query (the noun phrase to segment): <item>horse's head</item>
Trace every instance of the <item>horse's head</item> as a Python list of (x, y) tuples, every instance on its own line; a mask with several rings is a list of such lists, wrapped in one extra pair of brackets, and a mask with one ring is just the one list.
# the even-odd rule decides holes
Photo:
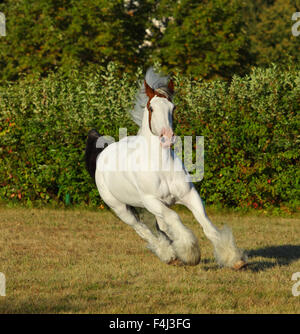
[(149, 128), (153, 135), (158, 136), (163, 147), (169, 147), (175, 142), (175, 137), (173, 131), (173, 114), (175, 107), (171, 100), (171, 96), (173, 95), (174, 86), (172, 81), (169, 82), (168, 87), (164, 87), (154, 90), (144, 80), (145, 90), (147, 95), (149, 99), (147, 105), (148, 116), (149, 124)]

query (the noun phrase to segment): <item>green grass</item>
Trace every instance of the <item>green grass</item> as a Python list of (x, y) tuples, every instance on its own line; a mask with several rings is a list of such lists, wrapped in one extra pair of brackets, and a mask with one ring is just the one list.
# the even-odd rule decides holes
[(202, 262), (196, 267), (166, 265), (145, 248), (145, 242), (138, 237), (132, 229), (120, 221), (109, 211), (35, 209), (0, 207), (0, 271), (6, 275), (6, 297), (0, 297), (0, 313), (300, 313), (300, 297), (292, 296), (292, 287), (296, 282), (291, 280), (292, 273), (300, 271), (300, 219), (296, 217), (270, 217), (232, 213), (209, 212), (211, 220), (219, 227), (225, 223), (232, 227), (238, 246), (249, 252), (249, 264), (248, 269), (238, 272), (225, 268), (219, 268), (214, 260), (212, 246), (191, 214), (184, 209), (179, 212), (183, 222), (193, 230), (199, 239), (202, 255)]

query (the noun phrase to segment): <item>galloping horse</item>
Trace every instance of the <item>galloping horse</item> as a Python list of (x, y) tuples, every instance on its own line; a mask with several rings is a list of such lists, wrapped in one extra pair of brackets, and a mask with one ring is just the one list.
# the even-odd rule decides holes
[[(168, 76), (160, 76), (151, 67), (146, 73), (145, 79), (138, 92), (134, 109), (131, 113), (133, 119), (140, 127), (137, 135), (124, 138), (105, 147), (99, 144), (100, 134), (94, 129), (89, 132), (86, 148), (86, 163), (88, 171), (96, 183), (99, 193), (103, 200), (115, 213), (121, 220), (132, 227), (138, 235), (148, 242), (148, 247), (165, 263), (172, 264), (180, 262), (187, 265), (197, 265), (200, 261), (200, 250), (198, 241), (193, 232), (183, 225), (178, 214), (169, 207), (174, 204), (181, 204), (189, 208), (202, 227), (205, 235), (212, 242), (216, 259), (219, 265), (239, 269), (246, 265), (246, 256), (241, 250), (237, 248), (231, 230), (226, 226), (221, 229), (217, 228), (208, 218), (202, 201), (192, 182), (183, 164), (171, 148), (174, 141), (174, 137), (172, 125), (174, 106), (172, 99), (174, 92), (174, 85)], [(135, 207), (145, 208), (156, 217), (157, 233), (153, 232), (136, 214)], [(137, 164), (144, 167), (136, 169)], [(115, 168), (121, 165), (127, 168)], [(166, 164), (170, 168), (163, 168)]]

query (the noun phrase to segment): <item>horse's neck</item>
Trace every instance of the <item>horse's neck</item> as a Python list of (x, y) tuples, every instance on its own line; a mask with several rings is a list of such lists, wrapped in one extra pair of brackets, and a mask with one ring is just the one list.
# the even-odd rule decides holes
[(143, 117), (142, 124), (138, 132), (138, 135), (143, 136), (146, 140), (148, 144), (149, 145), (153, 146), (154, 149), (160, 151), (161, 149), (160, 140), (159, 142), (159, 137), (154, 135), (151, 131), (149, 125), (149, 114), (147, 108), (145, 108)]
[(151, 131), (149, 127), (149, 116), (147, 108), (144, 113), (143, 122), (142, 120), (142, 125), (139, 130), (137, 135), (142, 136), (144, 137), (148, 146), (148, 151), (150, 155), (149, 158), (152, 159), (156, 160), (157, 159), (161, 160), (162, 158), (165, 162), (170, 159), (172, 160), (173, 158), (171, 154), (171, 150), (167, 149), (163, 149), (160, 143), (159, 137), (154, 135)]
[(150, 140), (151, 136), (153, 136), (153, 135), (150, 130), (149, 125), (149, 114), (147, 108), (145, 108), (144, 111), (142, 122), (142, 124), (138, 132), (138, 135), (144, 136), (145, 138)]

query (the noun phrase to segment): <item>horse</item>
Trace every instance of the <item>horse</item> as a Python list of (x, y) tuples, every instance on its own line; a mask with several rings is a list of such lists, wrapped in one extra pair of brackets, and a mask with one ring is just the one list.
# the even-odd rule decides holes
[[(198, 241), (194, 233), (182, 223), (180, 217), (170, 206), (180, 204), (187, 207), (201, 226), (205, 235), (212, 243), (216, 261), (222, 267), (228, 267), (238, 270), (247, 265), (247, 256), (242, 249), (237, 248), (231, 229), (225, 225), (223, 228), (216, 227), (208, 217), (203, 203), (184, 165), (172, 148), (174, 142), (173, 123), (173, 115), (175, 107), (173, 103), (174, 89), (174, 84), (170, 77), (156, 73), (151, 66), (147, 71), (144, 80), (141, 84), (136, 96), (135, 105), (131, 113), (132, 118), (139, 126), (139, 130), (136, 136), (129, 136), (104, 146), (101, 142), (102, 137), (95, 129), (89, 130), (85, 153), (86, 167), (95, 182), (101, 198), (120, 219), (134, 229), (138, 235), (148, 243), (148, 248), (163, 262), (168, 264), (197, 265), (200, 261), (200, 249)], [(156, 228), (155, 232), (141, 220), (135, 208), (144, 208), (156, 217)], [(127, 168), (115, 168), (118, 164)], [(137, 164), (144, 167), (136, 168)]]

